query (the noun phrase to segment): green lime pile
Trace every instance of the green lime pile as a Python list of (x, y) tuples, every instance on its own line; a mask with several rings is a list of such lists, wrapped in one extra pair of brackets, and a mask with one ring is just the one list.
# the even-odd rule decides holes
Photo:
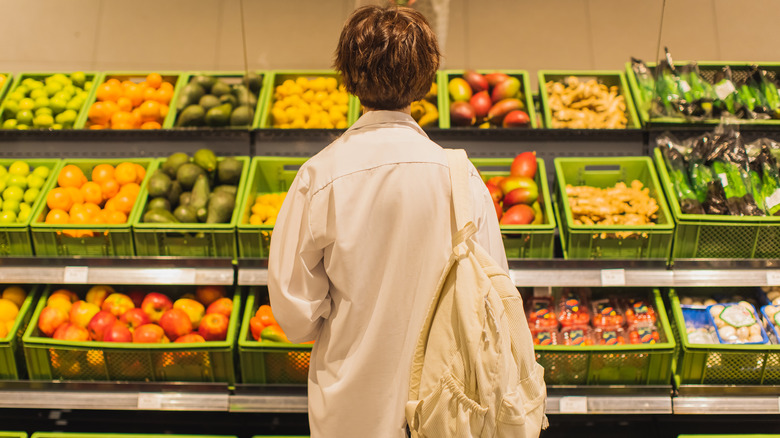
[(2, 113), (2, 129), (72, 129), (78, 117), (80, 111), (88, 97), (93, 81), (88, 81), (85, 72), (75, 72), (68, 75), (57, 73), (40, 80), (28, 76), (6, 96)]
[(15, 161), (7, 168), (0, 164), (0, 224), (25, 223), (32, 212), (32, 206), (41, 195), (42, 189), (50, 174), (50, 169), (45, 166), (39, 166), (32, 170), (25, 161)]

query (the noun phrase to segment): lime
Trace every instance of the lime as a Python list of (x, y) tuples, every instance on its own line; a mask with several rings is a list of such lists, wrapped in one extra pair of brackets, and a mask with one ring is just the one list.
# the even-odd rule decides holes
[(30, 168), (29, 164), (23, 161), (18, 160), (15, 161), (9, 166), (8, 171), (11, 175), (20, 175), (25, 176), (29, 175), (31, 169)]
[(20, 203), (19, 201), (7, 199), (3, 201), (2, 206), (2, 211), (9, 211), (14, 213), (18, 213), (20, 210), (20, 206), (19, 208)]
[(50, 128), (53, 130), (61, 130), (63, 129), (63, 125), (58, 123), (53, 123)]
[(35, 99), (34, 104), (35, 102), (35, 109), (37, 109), (50, 106), (49, 105), (50, 101), (47, 97), (40, 97)]
[[(5, 182), (5, 178), (3, 178), (8, 172), (5, 166), (0, 165), (0, 182)], [(2, 191), (1, 189), (0, 192)]]
[(90, 91), (93, 85), (93, 82), (91, 81), (87, 81), (84, 83), (83, 90), (88, 91)]
[(29, 211), (32, 209), (30, 204), (26, 203), (27, 202), (23, 202), (19, 204), (19, 208), (20, 212)]
[[(17, 216), (17, 222), (19, 223), (23, 223), (27, 221), (31, 214), (31, 210), (29, 208), (26, 210), (20, 209), (20, 211)], [(27, 205), (25, 204), (20, 204), (23, 205)]]
[(15, 119), (8, 119), (3, 122), (2, 128), (5, 129), (15, 129), (17, 126), (17, 120)]
[(50, 108), (54, 114), (59, 114), (66, 110), (68, 100), (64, 98), (60, 97), (55, 97), (50, 100)]
[(10, 100), (18, 102), (26, 98), (26, 93), (23, 93), (18, 91), (14, 91), (7, 96), (7, 100)]
[(84, 102), (84, 100), (78, 97), (75, 97), (68, 102), (65, 109), (70, 110), (79, 111), (81, 108)]
[(11, 211), (4, 210), (0, 215), (0, 223), (5, 224), (12, 224), (16, 222), (17, 220), (17, 216), (15, 212)]
[(18, 123), (17, 129), (25, 129), (20, 127), (22, 125), (28, 125), (32, 123), (34, 116), (33, 112), (30, 110), (20, 110), (16, 115), (16, 119)]
[(18, 187), (24, 190), (27, 188), (27, 176), (11, 174), (10, 175), (6, 183), (9, 188), (13, 186), (14, 187)]
[(31, 204), (34, 203), (41, 191), (37, 188), (30, 188), (25, 191), (23, 198), (24, 202)]
[(35, 89), (30, 92), (29, 97), (33, 99), (37, 99), (43, 97), (48, 97), (47, 91), (43, 88), (38, 88), (40, 89)]
[(69, 109), (61, 113), (56, 116), (55, 119), (56, 123), (64, 125), (73, 125), (76, 121), (78, 114), (75, 110)]
[(72, 82), (75, 86), (82, 87), (86, 81), (86, 75), (83, 71), (78, 71), (76, 72), (71, 73), (70, 78)]
[[(50, 173), (50, 169), (48, 167), (44, 166), (38, 166), (33, 170), (33, 174), (40, 177), (45, 180), (47, 179)], [(3, 171), (0, 171), (0, 175), (2, 175)]]
[(11, 113), (15, 114), (19, 109), (19, 105), (18, 101), (11, 100), (7, 100), (5, 103), (5, 110)]
[(47, 83), (55, 82), (64, 85), (69, 85), (73, 82), (67, 76), (61, 73), (57, 73), (47, 78), (46, 79)]
[(34, 127), (39, 128), (47, 128), (51, 127), (54, 123), (54, 119), (51, 115), (47, 114), (42, 114), (35, 117), (33, 122)]
[(46, 92), (48, 97), (54, 96), (57, 93), (63, 89), (63, 85), (59, 83), (54, 82), (50, 82), (43, 88)]
[(51, 100), (58, 99), (64, 100), (65, 102), (69, 101), (72, 96), (72, 94), (70, 94), (64, 91), (60, 91), (53, 96), (52, 95)]
[(18, 186), (14, 186), (10, 185), (2, 192), (2, 196), (4, 200), (4, 202), (13, 201), (19, 202), (23, 200), (24, 194), (24, 189)]
[(34, 100), (30, 98), (24, 98), (20, 100), (19, 101), (19, 105), (18, 103), (19, 110), (33, 110), (35, 107), (35, 100)]
[(45, 183), (45, 178), (42, 177), (34, 173), (30, 174), (27, 178), (27, 183), (29, 188), (32, 189), (40, 189)]
[(29, 129), (29, 125), (25, 124), (18, 124), (16, 128), (18, 130), (27, 130)]
[(43, 107), (36, 109), (34, 112), (35, 116), (39, 116), (44, 114), (48, 115), (52, 115), (53, 114), (51, 108), (47, 107)]
[[(26, 85), (22, 84), (21, 84), (15, 88), (14, 91), (20, 93), (21, 93), (22, 97), (23, 98), (29, 90), (29, 89)], [(9, 93), (9, 99), (11, 95)], [(21, 99), (16, 99), (19, 100)]]

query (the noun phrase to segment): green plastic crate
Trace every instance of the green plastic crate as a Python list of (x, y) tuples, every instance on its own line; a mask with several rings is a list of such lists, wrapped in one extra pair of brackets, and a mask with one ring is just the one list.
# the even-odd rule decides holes
[[(554, 162), (556, 170), (556, 204), (561, 242), (566, 258), (575, 259), (668, 259), (671, 248), (674, 229), (674, 223), (666, 202), (651, 159), (647, 157), (595, 157), (593, 158), (555, 158)], [(617, 182), (623, 181), (628, 185), (635, 179), (641, 181), (644, 187), (649, 188), (650, 196), (656, 199), (659, 207), (656, 225), (631, 226), (627, 225), (614, 226), (610, 225), (573, 225), (573, 218), (565, 188), (568, 183), (575, 186), (586, 185), (601, 188), (613, 187)], [(613, 233), (632, 232), (634, 237), (620, 238)]]
[[(688, 342), (682, 310), (677, 290), (671, 289), (669, 293), (673, 328), (680, 346), (675, 374), (675, 379), (678, 385), (683, 384), (758, 385), (780, 385), (780, 345), (762, 344), (692, 344)], [(701, 295), (710, 296), (719, 290), (708, 288), (700, 289), (678, 289), (681, 295)]]
[[(236, 71), (231, 72), (219, 71), (194, 71), (182, 74), (180, 80), (182, 90), (188, 84), (194, 76), (201, 75), (206, 75), (224, 79), (227, 84), (237, 84), (241, 83), (245, 73)], [(239, 127), (227, 126), (220, 129), (249, 129), (253, 127), (257, 119), (263, 116), (259, 113), (263, 110), (263, 102), (266, 93), (265, 80), (267, 73), (260, 71), (255, 71), (261, 78), (261, 88), (257, 96), (257, 103), (252, 120), (248, 125)], [(169, 125), (164, 126), (164, 128), (187, 129), (216, 129), (208, 126), (183, 128), (175, 126), (179, 116), (180, 111), (176, 110), (178, 109), (175, 100), (170, 106), (170, 111), (174, 113)]]
[[(535, 108), (533, 101), (532, 91), (530, 87), (529, 77), (526, 70), (503, 70), (495, 69), (491, 70), (484, 69), (475, 71), (482, 74), (488, 74), (494, 72), (500, 72), (518, 78), (521, 84), (521, 90), (525, 107), (523, 110), (527, 113), (530, 119), (530, 128), (537, 128), (537, 120)], [(450, 97), (448, 89), (448, 85), (450, 80), (455, 77), (462, 77), (466, 70), (444, 70), (439, 77), (439, 93), (438, 97), (439, 101), (440, 125), (441, 128), (452, 128), (450, 116)], [(466, 129), (478, 129), (476, 125)]]
[[(89, 104), (93, 99), (98, 81), (102, 78), (102, 74), (94, 72), (85, 72), (86, 77), (86, 81), (93, 81), (92, 88), (87, 91), (87, 97), (78, 111), (77, 117), (72, 129), (80, 129), (79, 121), (87, 115)], [(30, 78), (38, 80), (42, 80), (57, 73), (62, 73), (68, 75), (70, 73), (56, 72), (35, 72), (33, 73), (23, 73), (15, 76), (13, 82), (6, 87), (7, 94), (12, 93), (21, 83), (25, 79)], [(5, 111), (5, 107), (7, 100), (3, 99), (0, 109), (0, 127), (6, 118), (3, 115)], [(2, 95), (2, 87), (0, 87), (0, 98)], [(7, 79), (6, 84), (10, 83)]]
[[(315, 77), (334, 77), (338, 80), (339, 86), (343, 84), (341, 77), (337, 72), (330, 70), (285, 70), (281, 71), (268, 72), (265, 76), (263, 87), (266, 91), (262, 104), (263, 106), (261, 111), (256, 112), (255, 117), (256, 117), (254, 127), (262, 129), (273, 128), (278, 128), (272, 124), (271, 117), (271, 109), (274, 102), (274, 95), (276, 86), (280, 85), (286, 80), (290, 79), (294, 80), (298, 77), (314, 78)], [(347, 118), (347, 126), (351, 126), (357, 119), (359, 114), (359, 105), (358, 101), (353, 95), (349, 95)]]
[[(538, 363), (545, 368), (545, 383), (557, 385), (665, 385), (670, 383), (672, 369), (671, 365), (675, 349), (675, 343), (659, 289), (645, 290), (645, 296), (652, 299), (655, 306), (657, 318), (656, 324), (661, 342), (654, 344), (627, 344), (616, 346), (595, 345), (586, 347), (560, 345), (534, 346)], [(614, 294), (614, 288), (593, 289), (594, 299)], [(641, 289), (631, 291), (631, 296), (643, 296), (637, 294)]]
[(268, 384), (307, 385), (309, 364), (312, 344), (295, 344), (267, 341), (255, 341), (250, 333), (249, 323), (260, 305), (268, 304), (267, 289), (253, 288), (248, 297), (238, 340), (238, 348), (242, 382), (248, 384)]
[[(540, 204), (544, 215), (544, 223), (536, 225), (500, 225), (501, 232), (506, 253), (508, 259), (539, 258), (554, 258), (555, 219), (552, 209), (552, 202), (543, 159), (537, 159), (537, 170), (535, 178), (538, 187)], [(509, 169), (513, 160), (512, 158), (480, 158), (470, 159), (485, 179), (495, 176), (505, 176), (509, 174)]]
[(552, 115), (548, 100), (548, 91), (546, 85), (548, 81), (560, 81), (570, 76), (575, 76), (584, 81), (595, 78), (608, 87), (613, 86), (619, 86), (619, 95), (624, 96), (626, 107), (627, 129), (636, 128), (640, 128), (640, 123), (636, 111), (630, 90), (623, 71), (613, 70), (582, 71), (550, 70), (540, 70), (538, 73), (542, 114), (545, 128), (552, 128)]
[(50, 174), (45, 183), (41, 188), (40, 194), (31, 207), (31, 213), (28, 219), (21, 223), (6, 224), (0, 225), (0, 256), (30, 256), (34, 254), (32, 241), (29, 228), (35, 212), (41, 204), (45, 204), (46, 195), (52, 184), (56, 184), (56, 177), (60, 163), (60, 159), (0, 159), (0, 165), (7, 167), (15, 161), (23, 161), (29, 164), (32, 169), (40, 166), (44, 166), (50, 170)]
[[(40, 286), (36, 285), (22, 285), (21, 287), (26, 290), (27, 295), (12, 326), (5, 337), (0, 338), (0, 380), (15, 380), (27, 377), (27, 373), (25, 365), (24, 352), (22, 345), (22, 337), (28, 325), (33, 313), (34, 305)], [(2, 285), (0, 288), (1, 291), (11, 285)]]
[[(30, 438), (237, 438), (236, 436), (220, 435), (196, 435), (174, 434), (142, 434), (120, 433), (93, 433), (71, 432), (35, 432)], [(26, 433), (25, 436), (20, 438), (26, 438)]]
[[(637, 113), (643, 124), (653, 123), (652, 124), (677, 126), (682, 125), (717, 125), (721, 123), (721, 119), (710, 119), (698, 121), (693, 121), (680, 117), (650, 117), (648, 104), (641, 93), (638, 82), (631, 66), (631, 62), (626, 62), (626, 77), (637, 107)], [(697, 62), (702, 77), (712, 84), (716, 73), (727, 65), (731, 68), (734, 82), (739, 83), (745, 80), (749, 74), (751, 65), (759, 65), (761, 69), (766, 70), (775, 81), (780, 78), (780, 63), (720, 62)], [(733, 119), (740, 124), (775, 125), (780, 125), (780, 119), (759, 120)], [(646, 63), (653, 75), (657, 63)], [(676, 66), (682, 66), (691, 63), (684, 61), (675, 63)]]
[(676, 438), (780, 438), (780, 435), (762, 434), (700, 434), (681, 434)]
[[(128, 80), (136, 83), (140, 83), (145, 81), (147, 75), (153, 72), (105, 72), (93, 86), (93, 92), (87, 102), (85, 107), (90, 108), (97, 100), (97, 87), (110, 79), (116, 79), (120, 81)], [(163, 82), (170, 82), (174, 87), (174, 92), (170, 102), (170, 107), (175, 106), (179, 90), (183, 85), (180, 79), (182, 75), (178, 72), (165, 72), (161, 71), (157, 72), (161, 75)], [(88, 129), (88, 110), (82, 112), (75, 126), (76, 129)], [(161, 125), (164, 129), (173, 125), (175, 111), (170, 108)]]
[[(142, 222), (148, 199), (148, 192), (145, 186), (141, 189), (138, 205), (131, 218), (135, 242), (136, 256), (175, 256), (198, 257), (237, 257), (236, 229), (250, 165), (250, 157), (236, 156), (237, 160), (243, 163), (242, 174), (237, 188), (236, 201), (236, 206), (233, 211), (230, 222), (221, 224), (188, 223), (155, 224)], [(158, 166), (166, 160), (162, 158), (155, 161)], [(221, 161), (223, 157), (217, 157)]]
[(692, 258), (780, 258), (780, 217), (772, 216), (745, 216), (690, 214), (683, 213), (675, 190), (667, 169), (661, 149), (656, 148), (654, 152), (655, 161), (660, 179), (666, 193), (676, 225), (672, 255), (673, 260)]
[(0, 431), (0, 438), (27, 438), (28, 436), (29, 435), (25, 432), (13, 431)]
[[(229, 328), (226, 340), (200, 343), (181, 343), (147, 344), (57, 340), (41, 336), (37, 324), (39, 316), (51, 292), (59, 287), (50, 285), (40, 299), (23, 338), (25, 357), (30, 380), (133, 381), (175, 381), (235, 383), (234, 348), (241, 310), (241, 288), (236, 288), (232, 295), (233, 305)], [(155, 286), (155, 291), (165, 293), (174, 300), (186, 293), (195, 293), (195, 287)], [(83, 298), (89, 286), (72, 286), (66, 286)], [(118, 293), (131, 288), (117, 288)]]
[[(48, 224), (44, 222), (49, 210), (46, 202), (41, 202), (33, 212), (30, 227), (35, 253), (39, 256), (130, 256), (135, 255), (131, 225), (131, 219), (136, 211), (140, 209), (142, 203), (137, 200), (131, 211), (125, 224), (104, 224), (99, 226), (68, 224)], [(126, 159), (68, 159), (62, 161), (53, 176), (53, 180), (46, 193), (57, 186), (56, 181), (59, 171), (65, 166), (71, 164), (79, 166), (90, 181), (92, 169), (99, 164), (110, 164), (115, 166), (123, 162), (128, 162), (141, 165), (146, 168), (146, 174), (141, 185), (141, 193), (143, 193), (150, 175), (156, 169), (157, 161), (152, 158), (128, 158)], [(88, 231), (92, 232), (92, 236), (78, 235)]]
[(2, 99), (4, 98), (5, 94), (9, 89), (10, 88), (14, 78), (12, 74), (10, 73), (6, 73), (0, 72), (0, 74), (4, 75), (6, 78), (2, 85), (0, 85), (0, 103), (2, 103)]
[(240, 256), (244, 258), (268, 258), (271, 233), (274, 225), (249, 225), (249, 218), (251, 214), (251, 209), (258, 195), (267, 193), (282, 192), (287, 192), (295, 177), (298, 169), (308, 158), (300, 157), (254, 157), (251, 162), (251, 168), (240, 208), (237, 228), (239, 251)]

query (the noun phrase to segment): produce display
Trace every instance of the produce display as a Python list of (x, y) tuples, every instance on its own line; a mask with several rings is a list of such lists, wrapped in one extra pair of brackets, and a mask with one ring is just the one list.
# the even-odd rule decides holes
[[(632, 180), (629, 187), (623, 182), (619, 182), (613, 187), (604, 189), (590, 186), (573, 186), (567, 183), (566, 190), (569, 202), (575, 225), (652, 225), (656, 223), (659, 207), (656, 199), (650, 196), (649, 189), (637, 180)], [(630, 232), (618, 232), (617, 237), (629, 237), (636, 233)]]
[(197, 343), (226, 340), (233, 303), (222, 286), (198, 286), (195, 291), (175, 300), (163, 293), (133, 288), (119, 293), (112, 286), (98, 285), (89, 288), (83, 298), (71, 289), (62, 288), (56, 290), (49, 295), (36, 323), (40, 335), (58, 340), (77, 341), (152, 343)]
[(764, 344), (770, 342), (757, 311), (758, 301), (753, 297), (735, 293), (728, 293), (718, 292), (708, 296), (681, 294), (679, 298), (689, 343), (696, 344)]
[(608, 86), (600, 82), (599, 78), (583, 78), (576, 76), (569, 76), (561, 81), (547, 81), (545, 84), (548, 95), (547, 100), (552, 117), (551, 122), (551, 128), (590, 129), (624, 129), (628, 126), (627, 105), (625, 98), (620, 92), (620, 86)]
[(344, 85), (339, 85), (338, 79), (332, 76), (328, 77), (321, 76), (317, 77), (298, 76), (293, 79), (287, 79), (275, 87), (272, 97), (273, 102), (270, 110), (271, 118), (270, 127), (286, 129), (345, 129), (348, 125), (349, 97)]
[(249, 218), (249, 223), (252, 225), (274, 225), (281, 206), (286, 196), (286, 192), (279, 192), (275, 193), (267, 193), (258, 195), (251, 209), (251, 214)]
[[(43, 221), (47, 224), (65, 224), (86, 225), (125, 224), (140, 192), (140, 185), (146, 174), (146, 168), (142, 165), (130, 162), (122, 162), (115, 167), (108, 163), (94, 165), (88, 173), (89, 179), (80, 167), (74, 164), (67, 164), (60, 171), (57, 177), (57, 186), (51, 189), (46, 195), (48, 210)], [(76, 237), (93, 236), (95, 232), (88, 230), (66, 230), (62, 233)]]
[(510, 174), (506, 176), (495, 176), (488, 179), (485, 183), (491, 195), (497, 215), (501, 225), (517, 225), (540, 224), (544, 223), (544, 216), (539, 201), (540, 191), (535, 179), (537, 169), (536, 152), (522, 152), (515, 157), (510, 168)]
[(518, 77), (499, 72), (495, 72), (484, 75), (473, 70), (466, 70), (462, 76), (451, 77), (448, 82), (448, 90), (450, 101), (450, 122), (453, 127), (460, 127), (477, 126), (481, 128), (499, 127), (508, 128), (525, 128), (531, 125), (525, 102), (523, 85)]
[(242, 77), (224, 77), (212, 75), (200, 74), (193, 76), (189, 81), (179, 92), (176, 103), (177, 116), (175, 123), (175, 127), (249, 127), (253, 124), (255, 112), (262, 83), (262, 77), (254, 72), (250, 72)]
[(243, 163), (231, 157), (217, 158), (213, 151), (201, 148), (190, 157), (184, 153), (175, 153), (169, 156), (161, 166), (150, 176), (147, 188), (149, 195), (142, 219), (144, 223), (229, 223), (236, 204), (238, 184), (242, 174)]
[(33, 204), (42, 196), (41, 190), (48, 179), (51, 171), (48, 167), (41, 165), (31, 169), (28, 163), (21, 161), (15, 161), (7, 168), (0, 164), (0, 201), (2, 205), (0, 209), (0, 224), (24, 223), (31, 217)]
[(2, 121), (2, 129), (72, 129), (76, 122), (93, 86), (93, 75), (88, 75), (83, 72), (74, 72), (68, 75), (61, 73), (49, 75), (28, 75), (7, 95), (3, 102)]
[(439, 113), (437, 105), (438, 99), (438, 86), (435, 82), (431, 84), (431, 88), (427, 95), (422, 100), (411, 102), (411, 115), (420, 126), (424, 128), (438, 124), (439, 118)]
[(11, 332), (20, 310), (27, 296), (27, 292), (24, 288), (14, 285), (5, 287), (0, 294), (0, 338), (6, 338)]
[(253, 338), (257, 341), (290, 342), (279, 325), (274, 317), (270, 306), (265, 304), (258, 307), (254, 315), (250, 320), (250, 332)]
[(638, 104), (640, 111), (649, 114), (649, 118), (673, 118), (693, 122), (713, 119), (730, 118), (749, 120), (780, 119), (780, 93), (778, 89), (778, 76), (776, 71), (764, 68), (759, 65), (741, 66), (717, 65), (700, 65), (694, 62), (676, 67), (667, 48), (665, 57), (658, 66), (650, 67), (640, 60), (632, 58), (631, 69), (635, 77), (641, 98)]
[(150, 73), (140, 82), (134, 82), (132, 76), (120, 81), (118, 77), (109, 77), (101, 84), (97, 86), (96, 95), (96, 101), (89, 107), (88, 120), (84, 128), (95, 129), (160, 129), (168, 113), (170, 103), (174, 95), (175, 82), (165, 78), (158, 73)]
[(566, 288), (562, 291), (557, 301), (557, 307), (553, 298), (541, 297), (534, 297), (527, 301), (526, 315), (535, 345), (554, 345), (577, 346), (638, 344), (654, 344), (660, 342), (660, 337), (656, 324), (656, 315), (655, 310), (650, 302), (642, 298), (613, 296), (592, 300), (589, 289)]

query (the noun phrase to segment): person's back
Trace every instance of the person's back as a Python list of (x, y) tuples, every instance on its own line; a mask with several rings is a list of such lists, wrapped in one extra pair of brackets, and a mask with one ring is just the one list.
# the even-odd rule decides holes
[[(422, 83), (397, 85), (417, 88), (407, 92), (388, 90), (392, 96), (383, 100), (381, 90), (364, 91), (364, 82), (350, 83), (366, 68), (349, 71), (359, 60), (346, 63), (337, 61), (349, 89), (370, 109), (340, 138), (302, 166), (284, 204), (273, 233), (269, 263), (269, 290), (273, 311), (289, 338), (295, 342), (315, 340), (310, 364), (309, 383), (309, 414), (312, 437), (401, 437), (405, 435), (404, 405), (407, 400), (411, 358), (426, 312), (450, 252), (453, 227), (449, 173), (445, 152), (428, 138), (405, 110), (409, 103), (427, 92)], [(349, 34), (348, 29), (360, 29), (364, 37), (406, 23), (396, 38), (423, 37), (407, 30), (421, 19), (409, 10), (390, 10), (369, 7), (356, 12), (342, 34), (342, 44), (361, 39)], [(479, 240), (505, 268), (506, 261), (492, 201), (476, 170), (472, 168), (471, 186), (474, 200), (474, 221), (479, 229)], [(429, 86), (439, 62), (437, 49), (435, 63), (425, 66), (422, 80)], [(372, 41), (370, 46), (383, 46), (380, 41)]]

